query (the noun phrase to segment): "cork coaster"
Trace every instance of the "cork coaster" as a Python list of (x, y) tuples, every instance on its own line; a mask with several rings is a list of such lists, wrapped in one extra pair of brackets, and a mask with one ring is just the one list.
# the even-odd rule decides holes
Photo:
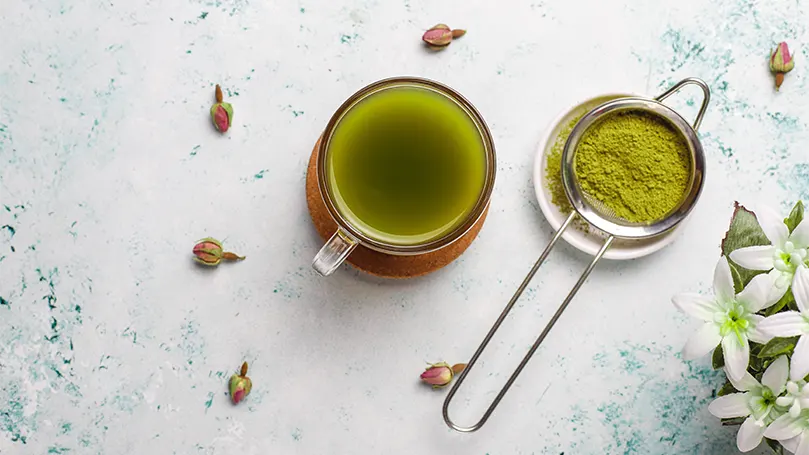
[[(420, 276), (433, 272), (449, 264), (463, 253), (477, 236), (484, 222), (488, 212), (488, 207), (472, 228), (463, 236), (453, 243), (437, 251), (420, 255), (400, 256), (384, 254), (360, 245), (352, 252), (347, 261), (356, 268), (370, 274), (387, 278), (408, 278)], [(325, 242), (337, 231), (337, 225), (330, 215), (320, 194), (317, 179), (316, 160), (316, 152), (320, 141), (319, 139), (314, 148), (309, 161), (306, 180), (306, 195), (309, 211), (316, 229)]]

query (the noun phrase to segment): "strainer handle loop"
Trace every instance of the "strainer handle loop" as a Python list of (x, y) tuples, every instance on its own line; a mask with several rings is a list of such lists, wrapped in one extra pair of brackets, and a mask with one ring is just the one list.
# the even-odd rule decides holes
[(699, 111), (698, 112), (693, 124), (693, 129), (697, 131), (702, 121), (708, 106), (710, 99), (710, 90), (708, 85), (702, 80), (698, 78), (691, 77), (682, 80), (654, 99), (659, 102), (661, 102), (687, 85), (696, 85), (700, 87), (703, 93), (703, 101)]
[(447, 425), (454, 430), (467, 433), (476, 431), (484, 425), (500, 402), (546, 337), (567, 307), (579, 289), (584, 283), (596, 264), (602, 257), (614, 240), (613, 236), (608, 237), (596, 255), (581, 276), (519, 364), (478, 422), (471, 426), (463, 427), (453, 422), (449, 415), (449, 406), (453, 398), (468, 374), (492, 338), (557, 242), (578, 213), (574, 211), (559, 228), (514, 294), (469, 361), (466, 367), (450, 390), (443, 404), (443, 418)]

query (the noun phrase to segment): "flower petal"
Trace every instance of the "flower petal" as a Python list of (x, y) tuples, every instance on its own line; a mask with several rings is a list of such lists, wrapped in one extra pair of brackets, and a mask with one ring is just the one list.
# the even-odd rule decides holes
[(701, 357), (717, 347), (723, 339), (719, 333), (719, 328), (714, 322), (707, 322), (695, 333), (688, 340), (683, 350), (683, 358), (686, 360), (692, 360)]
[(797, 305), (800, 311), (806, 311), (809, 307), (809, 271), (805, 266), (801, 265), (797, 269), (792, 281), (792, 291)]
[(751, 323), (747, 331), (747, 335), (750, 340), (757, 343), (764, 344), (770, 341), (773, 337), (769, 333), (761, 331), (759, 328), (759, 324), (764, 320), (764, 317), (756, 314), (746, 316)]
[(789, 239), (793, 244), (796, 248), (804, 248), (809, 247), (809, 218), (804, 218), (795, 228), (792, 232)]
[(779, 396), (784, 391), (787, 380), (789, 376), (789, 362), (786, 355), (781, 355), (767, 368), (762, 377), (761, 383), (772, 391), (775, 396)]
[(742, 452), (748, 452), (758, 447), (762, 440), (766, 426), (752, 417), (748, 417), (742, 424), (737, 435), (737, 447)]
[(713, 286), (717, 302), (728, 302), (734, 300), (735, 294), (731, 272), (726, 258), (723, 255), (719, 260), (715, 268)]
[(770, 302), (776, 302), (782, 298), (786, 293), (790, 286), (791, 279), (784, 283), (782, 283), (783, 280), (778, 279), (786, 274), (776, 269), (774, 269), (767, 273), (771, 277), (772, 286), (768, 294), (767, 301)]
[(780, 441), (787, 440), (795, 437), (802, 433), (803, 427), (800, 417), (793, 417), (787, 413), (775, 420), (765, 431), (764, 436), (768, 438)]
[(770, 208), (765, 206), (761, 206), (756, 208), (754, 212), (758, 222), (767, 237), (773, 246), (779, 247), (783, 246), (786, 241), (789, 237), (789, 231), (781, 216)]
[[(731, 379), (728, 375), (728, 378), (735, 389), (742, 392), (746, 392), (760, 387), (761, 385), (749, 372), (745, 372), (745, 373), (741, 379), (737, 380)], [(725, 369), (726, 375), (727, 373), (727, 369)]]
[(794, 454), (797, 449), (801, 439), (801, 435), (800, 435), (793, 438), (781, 441), (779, 441), (788, 451)]
[(736, 296), (736, 300), (740, 303), (744, 304), (748, 311), (754, 313), (775, 303), (775, 301), (769, 302), (768, 297), (771, 288), (773, 284), (772, 279), (768, 274), (759, 274), (752, 278), (742, 291)]
[(804, 335), (800, 337), (791, 358), (790, 379), (796, 381), (804, 379), (809, 373), (809, 336)]
[(722, 339), (722, 345), (726, 368), (728, 376), (736, 380), (740, 380), (746, 372), (749, 362), (749, 346), (747, 337), (742, 334), (741, 339), (732, 333)]
[(794, 452), (795, 455), (809, 455), (809, 436), (804, 432), (800, 437), (798, 446)]
[(787, 311), (767, 317), (757, 325), (757, 329), (774, 337), (789, 337), (802, 335), (809, 332), (809, 323), (805, 320), (801, 314), (795, 311)]
[(682, 293), (673, 297), (672, 302), (682, 312), (705, 321), (713, 321), (714, 314), (720, 310), (714, 299), (692, 293)]
[(727, 418), (744, 417), (749, 416), (751, 412), (748, 403), (750, 397), (750, 393), (735, 393), (720, 397), (711, 402), (708, 409), (711, 414), (718, 418)]
[(754, 246), (746, 247), (735, 250), (730, 253), (730, 259), (739, 265), (750, 270), (771, 270), (774, 266), (773, 256), (776, 248), (771, 245), (764, 245), (762, 246)]

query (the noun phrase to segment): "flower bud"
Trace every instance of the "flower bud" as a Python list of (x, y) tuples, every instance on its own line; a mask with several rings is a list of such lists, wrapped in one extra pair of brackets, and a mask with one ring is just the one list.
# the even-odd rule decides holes
[(794, 60), (790, 53), (786, 42), (780, 42), (771, 54), (770, 61), (770, 68), (773, 73), (775, 73), (775, 82), (776, 90), (779, 90), (784, 78), (784, 74), (790, 71), (794, 68)]
[(431, 364), (420, 376), (422, 381), (433, 386), (433, 388), (439, 388), (448, 385), (452, 380), (455, 374), (460, 373), (465, 368), (466, 364), (457, 364), (451, 367), (446, 362), (440, 362), (435, 364)]
[(233, 116), (233, 110), (231, 104), (223, 102), (223, 95), (220, 87), (217, 83), (215, 92), (216, 102), (211, 108), (210, 112), (212, 120), (217, 130), (223, 133), (227, 131), (231, 125)]
[(437, 24), (423, 34), (422, 40), (434, 49), (440, 49), (449, 45), (454, 38), (458, 38), (464, 35), (467, 31), (459, 29), (452, 30), (445, 24)]
[(231, 376), (229, 384), (229, 390), (232, 402), (236, 405), (243, 400), (250, 392), (252, 388), (252, 382), (250, 378), (246, 376), (248, 367), (247, 362), (244, 362), (241, 368), (240, 374)]
[(198, 241), (193, 249), (194, 259), (199, 263), (209, 266), (215, 266), (219, 264), (222, 259), (235, 260), (243, 260), (245, 257), (229, 252), (224, 252), (221, 243), (217, 240), (209, 237)]

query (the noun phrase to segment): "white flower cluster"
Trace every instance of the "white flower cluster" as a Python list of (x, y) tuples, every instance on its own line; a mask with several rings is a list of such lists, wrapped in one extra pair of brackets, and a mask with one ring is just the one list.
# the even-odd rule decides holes
[[(678, 309), (703, 321), (703, 325), (688, 341), (682, 354), (688, 360), (707, 354), (720, 346), (724, 360), (724, 368), (730, 383), (737, 392), (721, 396), (711, 403), (709, 410), (714, 416), (725, 419), (744, 418), (737, 436), (737, 447), (743, 452), (754, 450), (765, 438), (779, 442), (788, 450), (798, 455), (809, 455), (809, 387), (806, 380), (809, 373), (809, 246), (809, 220), (801, 220), (791, 231), (785, 220), (770, 210), (762, 209), (755, 212), (757, 221), (770, 244), (739, 248), (728, 255), (734, 263), (750, 271), (766, 272), (755, 275), (740, 292), (735, 293), (734, 272), (724, 255), (716, 265), (713, 282), (714, 297), (688, 293), (676, 295), (672, 301)], [(763, 355), (764, 372), (760, 373), (751, 368), (751, 342), (768, 347), (779, 338), (800, 337), (796, 340), (783, 340), (781, 344), (783, 354), (767, 358)], [(787, 299), (794, 305), (772, 306)]]

